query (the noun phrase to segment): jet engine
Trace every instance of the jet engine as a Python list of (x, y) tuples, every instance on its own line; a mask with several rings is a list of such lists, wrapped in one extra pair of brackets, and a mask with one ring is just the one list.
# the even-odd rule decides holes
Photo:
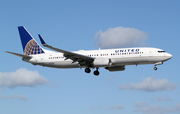
[(96, 58), (93, 63), (94, 67), (110, 67), (112, 63), (111, 64), (111, 59), (107, 58)]
[(125, 70), (125, 66), (124, 65), (122, 66), (118, 66), (110, 67), (106, 67), (104, 68), (110, 71), (124, 71)]

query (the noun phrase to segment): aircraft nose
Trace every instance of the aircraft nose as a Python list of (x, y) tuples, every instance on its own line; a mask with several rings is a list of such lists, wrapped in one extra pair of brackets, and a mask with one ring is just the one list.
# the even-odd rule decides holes
[(172, 55), (168, 53), (167, 52), (166, 57), (168, 57), (168, 59), (171, 59), (172, 57)]

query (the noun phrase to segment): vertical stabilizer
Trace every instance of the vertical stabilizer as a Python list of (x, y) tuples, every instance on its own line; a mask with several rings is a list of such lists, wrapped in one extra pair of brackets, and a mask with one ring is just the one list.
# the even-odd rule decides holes
[(34, 39), (31, 35), (26, 29), (25, 27), (21, 26), (18, 27), (20, 37), (21, 39), (21, 41), (23, 49), (24, 55), (32, 55), (45, 53), (41, 47), (39, 45)]

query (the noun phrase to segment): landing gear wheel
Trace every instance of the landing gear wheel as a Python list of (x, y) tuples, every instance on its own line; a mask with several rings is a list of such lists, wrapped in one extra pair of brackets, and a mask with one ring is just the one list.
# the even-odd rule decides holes
[(86, 68), (85, 71), (86, 73), (90, 73), (92, 71), (88, 68)]
[(96, 70), (95, 72), (94, 70), (94, 75), (98, 76), (100, 74), (98, 70)]
[(154, 67), (154, 70), (157, 70), (157, 67)]

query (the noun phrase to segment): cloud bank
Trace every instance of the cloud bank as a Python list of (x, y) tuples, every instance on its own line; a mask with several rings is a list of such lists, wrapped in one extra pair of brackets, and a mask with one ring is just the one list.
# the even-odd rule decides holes
[(97, 41), (96, 44), (99, 48), (113, 48), (126, 47), (141, 46), (145, 46), (146, 42), (144, 41), (148, 39), (148, 34), (144, 32), (134, 28), (127, 28), (120, 26), (121, 27), (111, 28), (110, 28), (104, 32), (101, 30), (98, 31), (95, 35), (95, 40)]
[(124, 106), (122, 105), (112, 105), (106, 108), (102, 106), (94, 106), (89, 109), (94, 110), (96, 110), (99, 109), (97, 110), (102, 109), (110, 110), (108, 109), (115, 110), (119, 110), (124, 109)]
[(157, 101), (172, 101), (172, 99), (168, 96), (164, 97), (166, 98), (158, 97), (157, 96)]
[(148, 106), (148, 104), (144, 102), (140, 101), (138, 101), (135, 103), (135, 107), (141, 107)]
[(106, 109), (118, 109), (119, 110), (120, 109), (124, 109), (124, 106), (122, 105), (112, 105), (114, 106), (110, 106), (110, 107)]
[(160, 91), (167, 90), (169, 91), (175, 89), (178, 85), (179, 84), (170, 82), (166, 79), (158, 79), (155, 77), (148, 77), (144, 79), (139, 83), (122, 83), (119, 87), (119, 89), (124, 90), (122, 89), (136, 90), (151, 91), (151, 92), (154, 91)]
[(11, 95), (7, 97), (8, 96), (0, 95), (0, 99), (10, 99), (23, 100), (28, 100), (28, 98), (22, 94), (18, 95), (11, 94)]
[(157, 105), (151, 105), (147, 107), (141, 107), (136, 109), (135, 112), (143, 112), (143, 114), (168, 114), (172, 113), (170, 114), (174, 113), (172, 114), (176, 113), (180, 113), (180, 104), (178, 104), (175, 106), (164, 107)]
[(0, 72), (0, 87), (7, 87), (12, 88), (20, 86), (26, 86), (30, 87), (38, 85), (40, 85), (48, 83), (47, 79), (42, 76), (37, 72), (39, 71), (31, 71), (24, 68), (21, 68), (16, 71), (14, 72), (6, 72), (4, 73)]

